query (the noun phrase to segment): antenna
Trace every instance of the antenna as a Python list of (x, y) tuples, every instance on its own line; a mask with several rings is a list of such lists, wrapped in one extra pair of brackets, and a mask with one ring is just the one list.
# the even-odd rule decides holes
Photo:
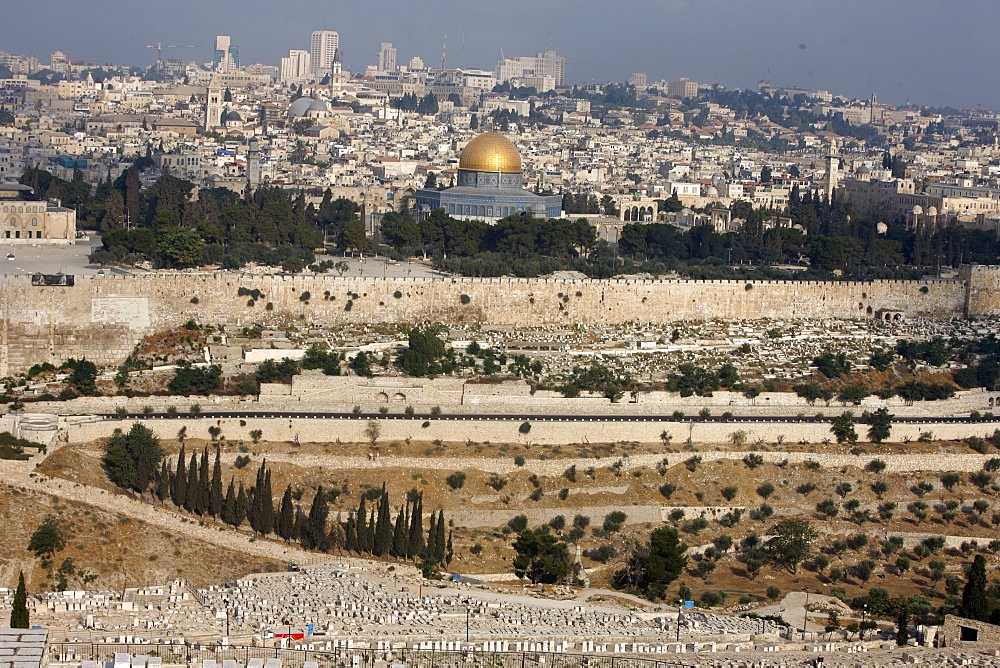
[(444, 36), (444, 40), (442, 49), (441, 66), (442, 71), (445, 69), (446, 57), (447, 33), (445, 31)]

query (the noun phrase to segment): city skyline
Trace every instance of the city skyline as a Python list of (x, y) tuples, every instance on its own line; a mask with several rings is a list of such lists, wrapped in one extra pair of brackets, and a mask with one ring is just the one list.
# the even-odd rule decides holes
[(640, 0), (630, 4), (631, 12), (609, 12), (601, 2), (561, 0), (543, 3), (514, 0), (454, 3), (419, 0), (400, 6), (384, 0), (363, 3), (351, 0), (334, 7), (316, 0), (276, 3), (268, 1), (139, 3), (111, 0), (74, 3), (44, 0), (32, 3), (18, 2), (7, 9), (20, 25), (45, 25), (45, 30), (27, 30), (5, 36), (2, 50), (33, 55), (46, 62), (51, 51), (62, 50), (73, 60), (130, 65), (152, 65), (156, 54), (147, 44), (194, 44), (197, 49), (164, 50), (164, 56), (209, 62), (215, 34), (229, 35), (240, 50), (242, 64), (260, 62), (276, 66), (290, 49), (308, 49), (311, 32), (323, 29), (338, 31), (345, 68), (357, 72), (378, 61), (380, 43), (392, 41), (402, 65), (415, 55), (432, 67), (439, 66), (447, 34), (446, 66), (493, 69), (501, 56), (530, 55), (553, 48), (567, 59), (566, 84), (626, 81), (632, 72), (646, 72), (650, 81), (680, 77), (737, 88), (751, 88), (766, 78), (776, 85), (826, 90), (863, 99), (875, 91), (884, 103), (1000, 109), (1000, 91), (987, 85), (999, 48), (992, 39), (1000, 19), (986, 0), (969, 0), (953, 20), (941, 21), (941, 12), (952, 6), (933, 0), (865, 2), (792, 2), (785, 0), (706, 2), (687, 0)]

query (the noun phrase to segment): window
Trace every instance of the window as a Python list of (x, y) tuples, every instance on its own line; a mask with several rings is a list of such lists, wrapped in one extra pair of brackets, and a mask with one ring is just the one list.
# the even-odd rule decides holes
[(37, 227), (38, 226), (38, 222), (37, 218), (32, 218), (31, 220), (31, 224), (33, 227)]
[(978, 642), (978, 629), (964, 626), (960, 626), (960, 640), (968, 642)]

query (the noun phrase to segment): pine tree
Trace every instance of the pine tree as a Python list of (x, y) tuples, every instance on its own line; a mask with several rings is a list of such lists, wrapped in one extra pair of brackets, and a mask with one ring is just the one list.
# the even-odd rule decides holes
[(248, 500), (242, 481), (240, 485), (236, 503), (234, 526), (238, 528), (244, 521), (247, 517)]
[(159, 501), (164, 502), (171, 494), (171, 487), (170, 472), (167, 466), (166, 458), (161, 461), (161, 467), (156, 489), (156, 495)]
[(212, 475), (209, 502), (209, 514), (215, 517), (219, 517), (223, 508), (222, 479), (221, 460), (221, 448), (217, 445)]
[(291, 539), (294, 529), (294, 510), (292, 502), (292, 492), (290, 483), (286, 488), (281, 501), (277, 530), (277, 535), (287, 541)]
[(389, 511), (389, 496), (383, 483), (383, 488), (379, 506), (374, 537), (373, 551), (376, 556), (383, 556), (387, 554), (391, 551), (393, 538), (391, 521)]
[(177, 468), (174, 478), (171, 493), (173, 503), (178, 507), (184, 507), (186, 502), (187, 480), (185, 466), (185, 454), (184, 445), (182, 444), (178, 455)]
[(184, 508), (189, 512), (193, 512), (197, 506), (200, 495), (198, 484), (198, 468), (197, 453), (192, 453), (189, 463), (188, 470), (187, 485), (186, 487), (187, 491)]
[(221, 517), (224, 523), (235, 526), (237, 513), (236, 508), (237, 501), (233, 477), (231, 477), (221, 511)]
[(19, 572), (19, 578), (17, 588), (14, 596), (12, 609), (10, 617), (10, 628), (15, 628), (26, 629), (30, 627), (29, 612), (27, 608), (27, 597), (24, 579), (23, 572)]
[(983, 555), (977, 554), (969, 570), (967, 583), (963, 591), (962, 600), (957, 612), (958, 616), (969, 619), (980, 621), (987, 621), (990, 613), (989, 601), (986, 592), (987, 586), (986, 561)]
[(325, 493), (321, 485), (315, 495), (307, 519), (305, 532), (306, 536), (305, 546), (310, 549), (326, 550), (326, 525), (328, 514), (328, 508)]
[(425, 545), (423, 535), (422, 498), (422, 494), (419, 494), (414, 501), (411, 515), (407, 548), (407, 556), (412, 559), (416, 559), (423, 554)]
[(405, 507), (401, 506), (398, 513), (394, 526), (393, 533), (391, 554), (397, 558), (405, 555), (405, 551), (407, 530), (406, 527), (406, 518), (404, 508)]
[(439, 512), (436, 526), (435, 545), (435, 551), (433, 558), (438, 564), (442, 564), (444, 561), (445, 545), (445, 522), (443, 513), (443, 509), (439, 509)]

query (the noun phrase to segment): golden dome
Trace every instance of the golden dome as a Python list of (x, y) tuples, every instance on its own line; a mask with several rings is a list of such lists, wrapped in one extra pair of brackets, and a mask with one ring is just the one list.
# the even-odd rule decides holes
[(485, 172), (522, 173), (521, 158), (519, 152), (512, 142), (504, 136), (495, 132), (487, 132), (474, 137), (465, 147), (462, 152), (459, 163), (459, 169)]

